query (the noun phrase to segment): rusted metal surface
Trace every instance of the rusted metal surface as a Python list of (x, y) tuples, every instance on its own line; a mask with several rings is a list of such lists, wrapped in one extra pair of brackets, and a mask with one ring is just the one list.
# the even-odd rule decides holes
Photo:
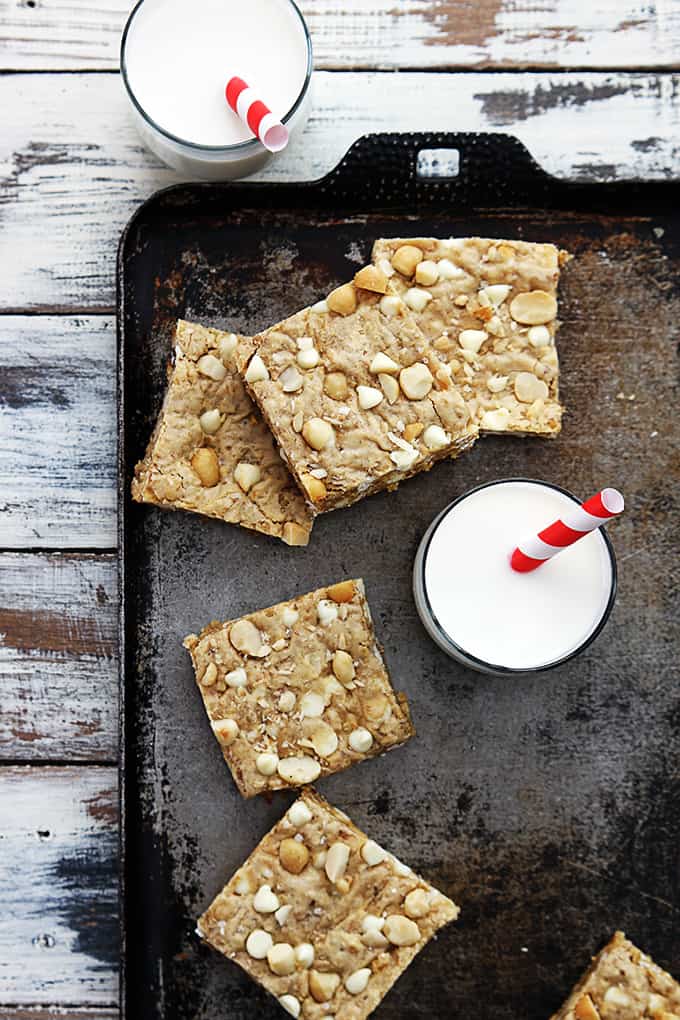
[[(135, 218), (120, 249), (121, 509), (124, 664), (126, 1017), (130, 1018), (275, 1020), (280, 1009), (229, 963), (198, 945), (193, 920), (290, 801), (286, 796), (242, 802), (209, 730), (181, 638), (213, 619), (225, 619), (347, 576), (362, 574), (396, 687), (408, 692), (419, 736), (400, 750), (320, 783), (320, 790), (365, 829), (462, 904), (462, 916), (412, 966), (375, 1014), (383, 1020), (473, 1016), (488, 1020), (544, 1020), (560, 1002), (591, 955), (617, 926), (680, 975), (679, 899), (680, 786), (675, 745), (678, 723), (676, 533), (679, 467), (677, 346), (680, 317), (678, 188), (674, 185), (567, 185), (541, 174), (520, 146), (493, 136), (383, 136), (358, 142), (338, 170), (315, 186), (184, 186), (154, 197)], [(471, 452), (387, 493), (319, 519), (308, 550), (293, 549), (216, 521), (129, 504), (131, 467), (140, 456), (161, 401), (173, 322), (178, 315), (243, 332), (254, 331), (321, 297), (367, 260), (375, 236), (407, 233), (503, 236), (556, 242), (575, 254), (563, 277), (559, 342), (567, 417), (557, 442), (501, 437), (480, 440)], [(512, 682), (473, 674), (450, 660), (429, 641), (419, 624), (409, 588), (413, 556), (428, 522), (451, 499), (478, 483), (509, 475), (543, 478), (584, 495), (612, 483), (626, 492), (627, 514), (609, 529), (619, 562), (619, 597), (607, 629), (581, 657), (554, 672)], [(420, 181), (413, 170), (419, 148), (459, 148), (462, 174), (452, 181)], [(504, 610), (489, 592), (488, 625)], [(451, 563), (452, 583), (465, 583)]]

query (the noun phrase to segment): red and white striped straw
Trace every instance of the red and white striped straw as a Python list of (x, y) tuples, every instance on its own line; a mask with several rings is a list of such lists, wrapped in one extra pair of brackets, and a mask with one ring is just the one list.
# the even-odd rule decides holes
[(511, 565), (514, 570), (520, 572), (528, 572), (532, 571), (561, 551), (622, 512), (624, 508), (624, 497), (614, 488), (605, 488), (566, 515), (537, 534), (529, 537), (521, 542), (511, 555)]
[(247, 84), (241, 77), (231, 77), (226, 86), (225, 93), (227, 102), (230, 107), (269, 151), (273, 153), (281, 151), (288, 144), (289, 136), (287, 128), (276, 118), (265, 104)]

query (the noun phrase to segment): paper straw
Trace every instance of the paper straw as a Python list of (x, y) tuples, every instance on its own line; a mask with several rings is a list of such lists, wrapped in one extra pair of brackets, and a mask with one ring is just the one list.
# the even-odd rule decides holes
[(230, 107), (269, 151), (275, 153), (285, 148), (288, 143), (289, 137), (287, 128), (273, 115), (271, 111), (247, 84), (244, 80), (238, 77), (231, 77), (226, 86), (225, 93), (227, 102)]
[(514, 570), (520, 572), (530, 572), (555, 555), (622, 512), (624, 508), (624, 497), (614, 488), (605, 488), (563, 517), (559, 519), (540, 532), (529, 537), (521, 542), (511, 555), (511, 565)]

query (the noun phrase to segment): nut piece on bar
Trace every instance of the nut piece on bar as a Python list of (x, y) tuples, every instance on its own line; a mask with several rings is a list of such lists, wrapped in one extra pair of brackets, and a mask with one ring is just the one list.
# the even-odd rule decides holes
[(365, 1020), (418, 953), (442, 926), (458, 918), (459, 907), (362, 833), (346, 816), (308, 788), (262, 841), (198, 921), (197, 932), (206, 942), (243, 968), (257, 982), (273, 995), (290, 1015), (308, 1020), (321, 1020), (329, 1016), (351, 1020)]
[(576, 986), (562, 1008), (553, 1016), (552, 1020), (644, 1020), (680, 1020), (680, 985), (648, 956), (638, 949), (619, 930), (594, 959), (589, 969)]
[(270, 433), (248, 395), (233, 362), (242, 337), (179, 320), (176, 327), (175, 358), (162, 408), (144, 459), (137, 464), (131, 490), (134, 500), (208, 515), (280, 538), (289, 545), (307, 545), (313, 520), (295, 484), (282, 463)]
[(373, 249), (374, 265), (389, 278), (389, 293), (411, 311), (434, 352), (435, 365), (450, 373), (451, 381), (460, 391), (481, 431), (552, 437), (559, 433), (562, 413), (558, 391), (558, 359), (554, 341), (557, 327), (557, 290), (560, 268), (570, 256), (552, 245), (471, 237), (442, 240), (433, 238), (379, 239)]
[(183, 642), (191, 654), (196, 678), (214, 732), (241, 794), (246, 798), (267, 791), (304, 785), (404, 743), (414, 732), (405, 695), (394, 693), (374, 633), (362, 580), (348, 580), (226, 623), (212, 623), (199, 636), (191, 635)]
[(252, 339), (239, 354), (238, 366), (310, 508), (316, 513), (346, 506), (371, 493), (396, 486), (403, 479), (429, 467), (438, 459), (455, 456), (473, 444), (478, 430), (463, 399), (445, 372), (439, 375), (422, 333), (409, 309), (395, 297), (380, 293), (388, 284), (387, 278), (370, 266), (360, 271), (353, 282), (339, 287), (324, 300), (296, 314)]

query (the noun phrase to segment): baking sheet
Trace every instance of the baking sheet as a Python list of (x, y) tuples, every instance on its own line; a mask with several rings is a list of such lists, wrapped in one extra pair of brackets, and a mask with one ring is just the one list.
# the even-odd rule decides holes
[[(461, 918), (424, 951), (374, 1015), (381, 1020), (452, 1017), (486, 1020), (544, 1020), (562, 1001), (591, 956), (618, 926), (680, 977), (678, 890), (680, 833), (677, 537), (679, 474), (677, 344), (680, 319), (680, 187), (673, 183), (582, 185), (561, 183), (541, 172), (518, 142), (500, 135), (382, 135), (361, 139), (328, 178), (311, 185), (185, 185), (158, 194), (139, 210), (122, 238), (119, 262), (120, 560), (121, 576), (124, 1014), (130, 1020), (276, 1020), (282, 1011), (237, 968), (197, 941), (193, 921), (293, 797), (241, 801), (206, 720), (182, 638), (214, 619), (226, 619), (349, 576), (362, 575), (395, 685), (409, 694), (418, 735), (402, 749), (318, 783), (320, 792), (462, 906)], [(128, 485), (161, 403), (174, 322), (178, 316), (249, 334), (320, 298), (367, 261), (376, 236), (475, 234), (556, 242), (576, 255), (562, 276), (559, 344), (566, 418), (558, 441), (486, 437), (467, 454), (385, 493), (319, 519), (306, 551), (198, 516), (131, 504)], [(585, 496), (607, 483), (623, 488), (628, 505), (624, 517), (609, 529), (619, 563), (619, 596), (608, 627), (583, 656), (552, 672), (515, 681), (478, 675), (451, 661), (425, 636), (409, 591), (414, 552), (430, 520), (454, 497), (477, 484), (507, 475), (543, 478)], [(460, 175), (447, 179), (419, 177), (419, 152), (456, 149)], [(488, 626), (504, 610), (489, 593)], [(441, 157), (420, 158), (420, 166), (442, 165)]]

